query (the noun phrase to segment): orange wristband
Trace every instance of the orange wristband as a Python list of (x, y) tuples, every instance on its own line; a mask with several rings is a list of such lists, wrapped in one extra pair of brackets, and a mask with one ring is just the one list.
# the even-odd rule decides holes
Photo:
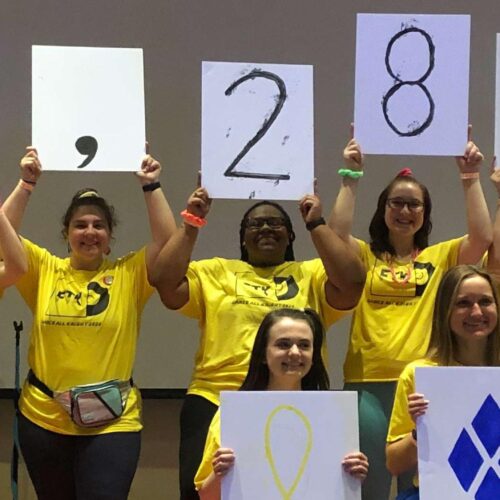
[(183, 210), (180, 214), (182, 217), (185, 223), (191, 226), (198, 228), (200, 228), (206, 225), (207, 221), (205, 218), (202, 218), (195, 215), (191, 213), (186, 210)]

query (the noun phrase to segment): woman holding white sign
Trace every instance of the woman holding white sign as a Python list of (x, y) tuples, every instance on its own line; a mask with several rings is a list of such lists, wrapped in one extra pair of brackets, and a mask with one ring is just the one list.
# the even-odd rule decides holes
[[(251, 355), (248, 373), (240, 389), (244, 391), (262, 391), (329, 390), (329, 379), (322, 355), (324, 332), (320, 317), (313, 310), (279, 309), (267, 314), (259, 327)], [(234, 465), (235, 455), (231, 448), (220, 448), (220, 413), (218, 410), (210, 425), (202, 461), (194, 481), (202, 500), (219, 500), (221, 496), (221, 480)], [(368, 461), (364, 453), (354, 452), (345, 456), (342, 465), (345, 472), (363, 481), (368, 473)]]
[[(414, 470), (417, 464), (417, 445), (416, 420), (426, 412), (430, 402), (421, 394), (415, 393), (415, 368), (422, 366), (500, 366), (500, 329), (498, 319), (498, 301), (495, 287), (491, 278), (485, 271), (470, 265), (462, 265), (451, 269), (444, 275), (437, 293), (429, 347), (424, 359), (415, 361), (406, 366), (399, 378), (390, 423), (386, 451), (388, 469), (395, 475)], [(400, 494), (398, 500), (419, 500), (418, 486)]]
[(276, 308), (289, 307), (301, 308), (309, 307), (319, 312), (323, 324), (328, 327), (356, 304), (363, 287), (365, 274), (360, 260), (350, 249), (325, 223), (319, 198), (315, 195), (307, 195), (300, 200), (299, 208), (320, 258), (303, 262), (295, 261), (293, 247), (295, 236), (289, 216), (279, 204), (268, 201), (256, 202), (243, 216), (240, 227), (241, 259), (214, 258), (190, 263), (191, 254), (200, 228), (205, 224), (211, 202), (205, 189), (198, 188), (189, 198), (187, 208), (182, 214), (184, 222), (161, 252), (156, 263), (155, 284), (165, 305), (199, 321), (201, 331), (200, 346), (196, 356), (194, 373), (181, 414), (180, 476), (182, 500), (199, 498), (193, 486), (194, 476), (201, 460), (208, 426), (219, 405), (220, 390), (238, 390), (246, 375), (251, 351), (258, 327), (266, 313)]
[(372, 472), (363, 486), (363, 500), (379, 500), (389, 496), (391, 478), (385, 467), (385, 440), (397, 379), (406, 364), (425, 355), (428, 343), (434, 299), (440, 279), (447, 269), (458, 264), (473, 264), (480, 260), (491, 242), (491, 222), (479, 179), (479, 168), (484, 156), (470, 139), (463, 156), (456, 159), (464, 191), (468, 234), (463, 237), (428, 246), (431, 227), (431, 200), (427, 188), (417, 180), (409, 169), (402, 170), (380, 194), (376, 210), (369, 227), (371, 239), (369, 243), (354, 238), (351, 233), (357, 187), (363, 172), (363, 157), (360, 145), (352, 138), (344, 150), (345, 168), (338, 172), (344, 177), (330, 220), (331, 227), (361, 258), (367, 272), (365, 290), (353, 316), (349, 345), (344, 367), (345, 389), (359, 391), (360, 436), (361, 448), (370, 458)]
[[(62, 233), (68, 244), (69, 257), (61, 259), (25, 239), (21, 239), (28, 256), (28, 272), (16, 283), (21, 295), (34, 314), (28, 357), (30, 370), (19, 401), (19, 443), (39, 500), (103, 499), (118, 500), (127, 498), (139, 457), (142, 424), (140, 392), (131, 379), (142, 310), (154, 290), (148, 280), (149, 271), (160, 249), (175, 229), (175, 222), (158, 182), (161, 165), (148, 154), (143, 160), (138, 176), (142, 185), (151, 228), (152, 241), (140, 250), (115, 260), (107, 258), (116, 221), (113, 209), (95, 189), (82, 189), (74, 195), (62, 221)], [(28, 201), (41, 173), (41, 164), (35, 149), (30, 148), (21, 161), (21, 181), (4, 205), (6, 213), (15, 227), (19, 228)]]

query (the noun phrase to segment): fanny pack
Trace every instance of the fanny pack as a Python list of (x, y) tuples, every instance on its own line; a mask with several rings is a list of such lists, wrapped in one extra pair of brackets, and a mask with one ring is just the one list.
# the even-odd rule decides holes
[(126, 381), (112, 380), (92, 384), (75, 386), (66, 391), (60, 392), (53, 391), (49, 388), (30, 370), (27, 379), (29, 383), (51, 398), (57, 401), (70, 416), (74, 423), (82, 427), (96, 427), (108, 424), (120, 418), (126, 405), (127, 398), (133, 385), (132, 378)]

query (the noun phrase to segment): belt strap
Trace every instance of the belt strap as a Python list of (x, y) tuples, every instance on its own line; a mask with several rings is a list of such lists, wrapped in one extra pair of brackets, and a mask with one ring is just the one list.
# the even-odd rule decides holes
[[(54, 392), (36, 376), (34, 372), (30, 369), (28, 373), (27, 379), (29, 383), (38, 389), (50, 398), (54, 398)], [(132, 376), (129, 380), (131, 388), (134, 384)]]
[(51, 398), (53, 398), (54, 394), (52, 390), (47, 387), (34, 373), (31, 369), (30, 369), (28, 373), (27, 379), (29, 383), (38, 389), (46, 395)]

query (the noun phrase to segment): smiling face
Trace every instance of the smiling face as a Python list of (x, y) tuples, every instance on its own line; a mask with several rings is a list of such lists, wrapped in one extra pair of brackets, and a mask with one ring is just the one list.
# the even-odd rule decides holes
[(491, 287), (487, 280), (478, 275), (476, 275), (463, 280), (458, 291), (457, 296), (452, 308), (449, 320), (450, 328), (458, 345), (465, 348), (478, 342), (486, 344), (488, 336), (492, 333), (496, 326), (498, 318), (498, 313)]
[(76, 209), (70, 220), (67, 232), (67, 238), (69, 246), (71, 250), (71, 264), (76, 269), (96, 270), (99, 267), (105, 254), (109, 253), (109, 246), (111, 237), (110, 230), (103, 213), (98, 207), (91, 205), (85, 205)]
[(282, 214), (279, 209), (271, 205), (260, 205), (249, 213), (246, 219), (243, 242), (248, 254), (248, 262), (255, 266), (271, 266), (278, 265), (284, 262), (286, 250), (289, 244), (290, 240), (289, 234)]
[(423, 193), (420, 187), (415, 183), (402, 180), (402, 181), (395, 184), (389, 193), (385, 209), (384, 219), (389, 231), (390, 238), (405, 237), (414, 236), (417, 231), (422, 227), (424, 220), (424, 200)]
[(269, 371), (269, 379), (268, 390), (299, 390), (301, 386), (301, 380), (311, 369), (313, 357), (313, 333), (307, 321), (284, 317), (270, 327), (266, 352), (266, 361)]

